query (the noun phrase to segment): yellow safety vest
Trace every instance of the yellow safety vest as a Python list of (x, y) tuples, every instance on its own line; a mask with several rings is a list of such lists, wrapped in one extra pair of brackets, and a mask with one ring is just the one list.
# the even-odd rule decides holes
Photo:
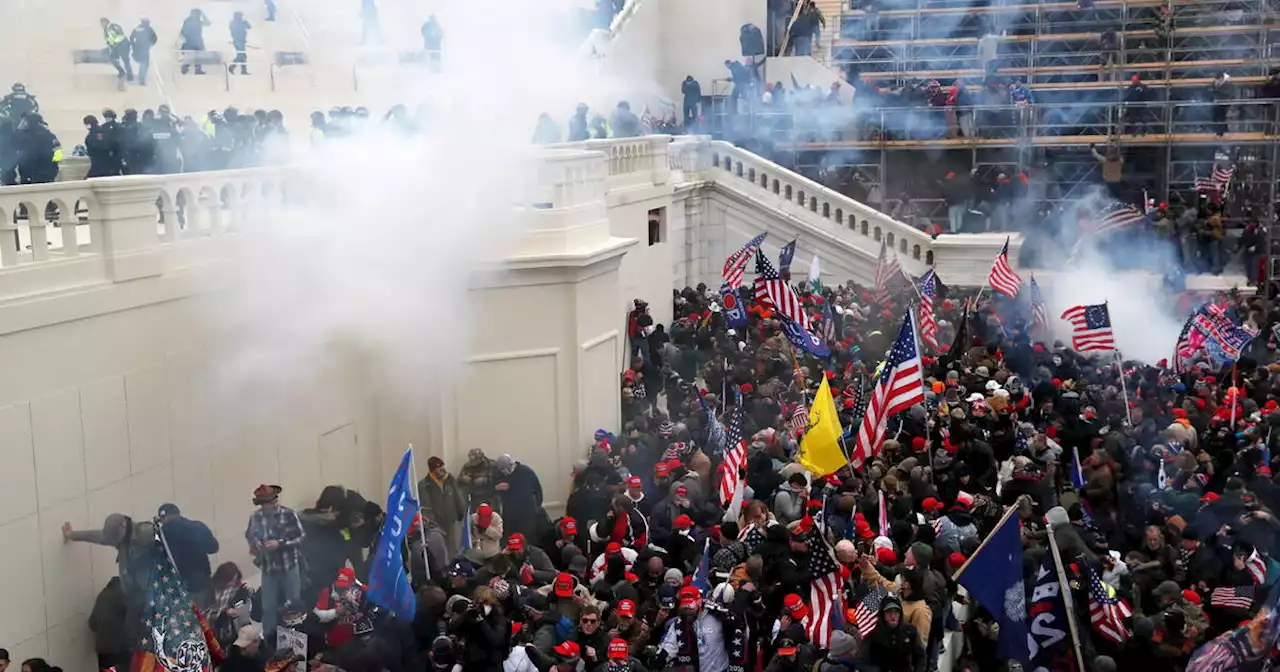
[(53, 162), (58, 163), (62, 162), (63, 158), (63, 151), (61, 147), (59, 147), (54, 150), (53, 155)]
[(108, 30), (106, 34), (106, 42), (109, 47), (112, 47), (121, 43), (125, 40), (125, 36), (121, 33), (110, 30)]

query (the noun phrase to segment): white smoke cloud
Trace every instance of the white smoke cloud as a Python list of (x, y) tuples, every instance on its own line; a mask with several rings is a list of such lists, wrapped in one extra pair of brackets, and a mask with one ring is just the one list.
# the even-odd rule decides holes
[[(236, 283), (213, 301), (208, 315), (225, 340), (229, 354), (219, 365), (225, 393), (307, 380), (332, 357), (335, 344), (360, 352), (371, 373), (408, 399), (455, 372), (468, 347), (468, 275), (500, 259), (525, 229), (517, 203), (527, 202), (537, 163), (531, 139), (538, 114), (548, 111), (563, 132), (576, 102), (601, 100), (601, 91), (622, 93), (655, 84), (604, 79), (595, 64), (576, 55), (582, 40), (556, 36), (575, 0), (510, 3), (490, 0), (441, 5), (436, 15), (445, 32), (444, 73), (433, 76), (407, 69), (398, 83), (400, 98), (411, 114), (420, 103), (427, 107), (427, 132), (411, 141), (377, 131), (296, 158), (306, 187), (286, 209), (255, 225), (268, 232), (250, 234), (255, 255), (232, 268)], [(351, 105), (369, 105), (375, 129), (385, 108), (354, 93)], [(307, 131), (305, 118), (288, 118), (296, 150)], [(332, 10), (351, 20), (352, 6), (336, 2)], [(424, 8), (414, 31), (429, 12)]]
[[(1171, 268), (1178, 263), (1173, 246), (1152, 245), (1149, 238), (1142, 243), (1124, 243), (1122, 237), (1108, 236), (1101, 246), (1085, 246), (1064, 270), (1037, 274), (1036, 278), (1045, 296), (1054, 338), (1070, 343), (1070, 325), (1059, 318), (1063, 310), (1077, 305), (1107, 303), (1118, 349), (1126, 360), (1131, 359), (1153, 364), (1170, 355), (1185, 318), (1174, 315), (1168, 310), (1175, 297), (1165, 288), (1162, 277), (1152, 272), (1120, 270), (1111, 263), (1110, 259), (1141, 260), (1144, 268)], [(1069, 235), (1066, 240), (1073, 239), (1079, 209), (1091, 213), (1100, 211), (1111, 199), (1097, 189), (1069, 206), (1057, 222), (1050, 223)], [(1067, 247), (1058, 247), (1045, 256), (1046, 261), (1058, 263), (1071, 252)]]

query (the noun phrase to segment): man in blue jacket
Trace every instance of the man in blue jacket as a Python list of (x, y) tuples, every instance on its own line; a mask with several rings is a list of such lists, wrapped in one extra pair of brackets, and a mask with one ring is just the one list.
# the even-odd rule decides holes
[(209, 556), (219, 551), (219, 543), (207, 525), (202, 522), (183, 517), (178, 507), (170, 502), (160, 506), (157, 517), (177, 569), (189, 593), (194, 596), (204, 591), (208, 585), (211, 575)]

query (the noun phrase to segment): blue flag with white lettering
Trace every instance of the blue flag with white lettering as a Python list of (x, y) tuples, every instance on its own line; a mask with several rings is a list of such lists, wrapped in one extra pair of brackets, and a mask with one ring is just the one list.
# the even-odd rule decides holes
[(793, 345), (819, 358), (830, 358), (830, 351), (822, 340), (801, 326), (784, 317), (781, 320), (784, 333)]
[(369, 579), (366, 594), (371, 602), (392, 612), (396, 617), (409, 620), (414, 618), (416, 607), (415, 595), (405, 570), (403, 554), (404, 542), (413, 518), (418, 513), (419, 503), (413, 496), (415, 491), (410, 476), (410, 462), (412, 458), (411, 446), (405, 453), (390, 483), (384, 524), (369, 571)]
[(732, 329), (740, 329), (746, 327), (749, 321), (746, 306), (737, 290), (729, 288), (727, 284), (722, 284), (720, 291), (723, 310), (727, 328)]

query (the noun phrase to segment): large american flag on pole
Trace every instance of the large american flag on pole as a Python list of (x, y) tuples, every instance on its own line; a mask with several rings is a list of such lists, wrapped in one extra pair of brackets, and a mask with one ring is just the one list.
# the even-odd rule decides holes
[(1072, 348), (1079, 352), (1115, 350), (1115, 342), (1107, 304), (1073, 306), (1065, 311), (1060, 316), (1072, 324)]
[(745, 270), (746, 265), (759, 248), (768, 232), (764, 232), (749, 240), (744, 246), (727, 257), (722, 272), (722, 276), (727, 286), (731, 289), (735, 289), (740, 286)]
[(810, 611), (808, 622), (805, 626), (806, 634), (816, 649), (824, 649), (828, 647), (833, 626), (832, 613), (842, 614), (842, 581), (839, 568), (832, 549), (822, 534), (816, 530), (811, 530), (807, 541), (811, 582), (809, 607)]
[(766, 307), (772, 307), (776, 312), (806, 330), (810, 330), (810, 320), (801, 301), (786, 281), (782, 279), (776, 270), (762, 252), (757, 252), (756, 258), (757, 274), (754, 286), (754, 299)]
[(913, 311), (908, 311), (898, 336), (890, 351), (875, 385), (865, 414), (860, 425), (852, 458), (853, 467), (858, 467), (879, 452), (883, 442), (888, 418), (925, 400), (921, 361)]
[(1212, 170), (1209, 179), (1197, 178), (1195, 181), (1195, 189), (1200, 192), (1224, 192), (1234, 175), (1235, 170), (1235, 166), (1223, 166), (1215, 165)]
[(1011, 298), (1016, 297), (1020, 289), (1021, 279), (1013, 270), (1009, 264), (1008, 256), (1009, 238), (1007, 238), (1000, 253), (995, 259), (989, 274), (988, 280), (993, 289)]
[(1132, 205), (1114, 201), (1105, 208), (1094, 221), (1093, 225), (1088, 233), (1094, 236), (1098, 236), (1139, 225), (1146, 221), (1145, 215)]
[(747, 451), (747, 444), (742, 433), (742, 408), (740, 404), (733, 408), (726, 436), (724, 458), (720, 466), (721, 476), (719, 491), (721, 505), (727, 507), (732, 499), (741, 478), (741, 469), (746, 465)]
[(876, 293), (882, 297), (887, 295), (902, 284), (902, 280), (906, 277), (895, 252), (887, 246), (886, 240), (882, 239), (880, 251), (876, 269), (875, 284)]
[(1104, 584), (1092, 569), (1086, 569), (1089, 583), (1088, 603), (1092, 627), (1100, 635), (1116, 644), (1123, 644), (1129, 639), (1129, 633), (1124, 622), (1132, 613), (1126, 601), (1119, 597), (1111, 586)]
[(934, 309), (934, 305), (937, 295), (937, 281), (935, 271), (930, 269), (921, 280), (920, 327), (920, 336), (925, 343), (936, 350), (938, 346), (938, 327)]

